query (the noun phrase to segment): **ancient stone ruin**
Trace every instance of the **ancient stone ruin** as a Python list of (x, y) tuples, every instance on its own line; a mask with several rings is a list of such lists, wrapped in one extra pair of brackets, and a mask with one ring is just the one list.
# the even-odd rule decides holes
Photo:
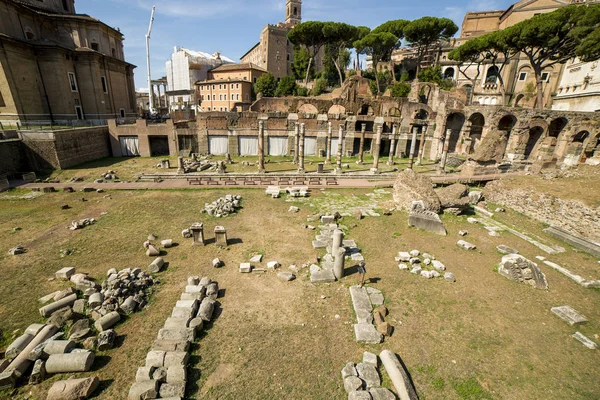
[(544, 273), (540, 270), (536, 264), (522, 256), (517, 254), (509, 254), (502, 257), (502, 260), (498, 267), (498, 272), (502, 275), (509, 279), (519, 283), (525, 283), (537, 289), (548, 289), (548, 284)]

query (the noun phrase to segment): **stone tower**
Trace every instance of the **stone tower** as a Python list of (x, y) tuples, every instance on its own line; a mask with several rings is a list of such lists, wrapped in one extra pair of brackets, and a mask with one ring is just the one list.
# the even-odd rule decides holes
[(286, 18), (285, 23), (288, 24), (294, 24), (292, 25), (300, 24), (302, 19), (301, 14), (302, 0), (287, 0), (286, 9)]

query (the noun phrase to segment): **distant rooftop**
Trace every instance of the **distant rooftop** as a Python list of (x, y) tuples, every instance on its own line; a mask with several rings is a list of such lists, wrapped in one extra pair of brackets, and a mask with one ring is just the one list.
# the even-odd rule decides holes
[(252, 63), (244, 63), (240, 64), (232, 64), (222, 65), (212, 69), (211, 72), (216, 72), (233, 71), (237, 70), (254, 69), (260, 71), (267, 72), (269, 72), (264, 69)]
[(184, 48), (179, 47), (177, 51), (182, 51), (186, 53), (192, 57), (206, 59), (204, 60), (215, 61), (219, 59), (225, 63), (230, 63), (232, 64), (236, 62), (233, 60), (220, 54), (221, 53), (216, 53), (212, 55), (208, 53), (196, 51)]

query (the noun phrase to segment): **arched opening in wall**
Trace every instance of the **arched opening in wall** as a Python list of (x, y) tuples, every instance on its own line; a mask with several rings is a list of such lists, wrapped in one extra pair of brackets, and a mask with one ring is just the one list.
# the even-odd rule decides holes
[(414, 69), (409, 69), (408, 71), (407, 69), (408, 76), (408, 80), (414, 80), (416, 77), (416, 70)]
[(588, 131), (582, 131), (578, 133), (573, 137), (573, 143), (584, 143), (584, 142), (589, 136), (590, 135)]
[(521, 103), (524, 97), (524, 94), (518, 94), (515, 100), (514, 106), (517, 107), (522, 107), (522, 105)]
[(359, 111), (359, 115), (374, 115), (374, 112), (372, 107), (371, 106), (367, 104), (363, 104), (361, 107), (361, 110)]
[(497, 83), (498, 78), (499, 74), (499, 68), (496, 66), (491, 66), (488, 70), (486, 75), (485, 84), (493, 84)]
[(491, 104), (491, 100), (490, 97), (485, 97), (484, 102), (485, 105), (489, 105)]
[(514, 116), (509, 114), (505, 116), (499, 121), (498, 126), (498, 130), (501, 131), (506, 132), (505, 139), (505, 147), (503, 151), (503, 158), (509, 143), (512, 130), (516, 124), (517, 120)]
[(600, 135), (599, 133), (596, 137), (589, 141), (588, 144), (584, 150), (584, 152), (585, 158), (600, 157)]
[(35, 35), (31, 29), (29, 27), (25, 29), (25, 36), (27, 40), (33, 40), (35, 39)]
[(484, 103), (484, 99), (483, 97), (479, 97), (477, 101), (480, 105), (483, 105)]
[(497, 103), (497, 98), (495, 97), (494, 96), (491, 100), (491, 105), (496, 105)]
[(542, 127), (536, 126), (529, 129), (529, 135), (524, 154), (524, 160), (528, 160), (531, 155), (535, 149), (535, 148), (543, 134), (544, 131)]
[(334, 105), (328, 110), (328, 114), (331, 115), (342, 115), (346, 114), (346, 108), (340, 105)]
[(314, 114), (314, 115), (318, 114), (318, 110), (314, 105), (307, 103), (304, 104), (298, 108), (298, 112), (300, 113), (309, 114)]
[(423, 104), (428, 104), (429, 101), (432, 88), (430, 85), (424, 85), (421, 89), (419, 95), (419, 102)]
[(99, 51), (99, 44), (96, 42), (92, 41), (90, 45), (90, 48), (95, 51)]
[(111, 53), (112, 57), (116, 58), (117, 56), (116, 50), (114, 47), (111, 49)]
[(548, 135), (551, 137), (558, 138), (561, 133), (567, 125), (568, 124), (568, 120), (564, 117), (560, 117), (555, 119), (550, 123), (549, 128)]
[(395, 107), (390, 109), (389, 114), (391, 116), (401, 116), (401, 110)]
[(368, 132), (373, 132), (374, 130), (374, 121), (357, 121), (355, 124), (355, 131), (357, 132), (361, 132), (363, 124), (365, 125), (365, 131)]
[(415, 114), (414, 119), (423, 120), (427, 120), (429, 115), (429, 113), (424, 109), (420, 109), (415, 112)]
[(465, 120), (465, 116), (460, 113), (452, 113), (447, 117), (446, 124), (446, 132), (448, 144), (448, 153), (456, 153), (457, 149), (458, 142), (460, 138), (460, 134), (464, 124)]
[(453, 67), (449, 67), (445, 69), (443, 77), (448, 80), (453, 80), (455, 75), (455, 71)]
[(468, 150), (467, 148), (467, 153), (470, 154), (473, 152), (481, 140), (483, 131), (483, 128), (485, 124), (485, 120), (484, 116), (480, 113), (475, 113), (469, 117), (469, 121), (471, 124), (470, 133), (469, 131), (470, 144)]

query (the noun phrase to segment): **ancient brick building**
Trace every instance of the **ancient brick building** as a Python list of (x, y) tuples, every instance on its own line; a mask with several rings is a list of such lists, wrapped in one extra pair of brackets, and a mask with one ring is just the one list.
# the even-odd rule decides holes
[(134, 66), (124, 61), (123, 36), (119, 30), (111, 27), (92, 17), (75, 12), (74, 0), (0, 0), (0, 122), (13, 125), (17, 122), (38, 121), (59, 124), (68, 124), (85, 120), (89, 123), (105, 124), (107, 119), (115, 118), (136, 117), (136, 105), (133, 72)]

